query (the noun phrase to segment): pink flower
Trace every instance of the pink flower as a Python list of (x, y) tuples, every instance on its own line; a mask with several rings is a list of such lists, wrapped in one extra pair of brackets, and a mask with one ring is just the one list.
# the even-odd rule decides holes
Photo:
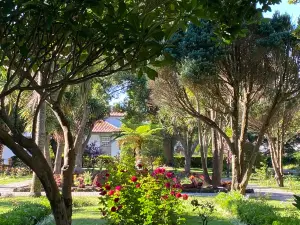
[(132, 182), (136, 182), (137, 181), (137, 177), (136, 176), (132, 176), (131, 179)]
[(116, 186), (115, 189), (119, 191), (123, 188), (120, 186)]
[(111, 209), (112, 212), (116, 212), (117, 210), (117, 209), (114, 205)]
[(170, 194), (171, 195), (175, 196), (173, 195), (175, 195), (175, 191), (171, 191)]
[(171, 185), (168, 181), (166, 184), (165, 182), (165, 186), (166, 188), (170, 188)]
[(187, 194), (183, 194), (182, 196), (183, 200), (187, 200), (188, 199), (188, 195)]
[(136, 188), (140, 188), (141, 185), (138, 183), (136, 184)]
[(181, 193), (177, 193), (176, 196), (176, 198), (180, 198), (182, 196)]
[(108, 193), (109, 196), (111, 196), (116, 192), (114, 190), (110, 190)]
[(167, 172), (166, 175), (167, 178), (172, 178), (173, 177), (173, 173), (171, 172)]

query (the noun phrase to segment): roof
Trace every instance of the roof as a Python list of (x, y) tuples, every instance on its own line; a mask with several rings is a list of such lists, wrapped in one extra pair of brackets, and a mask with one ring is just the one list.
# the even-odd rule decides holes
[(110, 115), (110, 117), (124, 117), (125, 115), (125, 113), (121, 112), (111, 112)]
[(93, 128), (92, 132), (101, 133), (106, 133), (119, 132), (120, 130), (121, 129), (107, 122), (102, 120), (98, 120), (95, 124)]

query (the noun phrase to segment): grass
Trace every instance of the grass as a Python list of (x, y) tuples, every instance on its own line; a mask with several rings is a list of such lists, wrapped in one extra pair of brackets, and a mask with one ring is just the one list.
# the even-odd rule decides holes
[(254, 173), (251, 177), (250, 182), (248, 183), (255, 184), (261, 186), (269, 187), (283, 190), (284, 191), (291, 191), (298, 194), (300, 193), (300, 180), (299, 176), (293, 175), (286, 175), (284, 178), (284, 187), (279, 187), (276, 182), (273, 176), (267, 179), (258, 178)]
[[(95, 197), (74, 197), (74, 203), (73, 218), (72, 225), (104, 225), (106, 221), (100, 218), (100, 214), (98, 208), (98, 199)], [(8, 211), (18, 204), (26, 202), (35, 202), (46, 201), (45, 197), (40, 198), (20, 197), (11, 197), (9, 198), (0, 198), (0, 214)], [(232, 225), (231, 220), (234, 218), (220, 210), (218, 210), (213, 214), (213, 218), (209, 224), (210, 225)], [(199, 219), (192, 210), (190, 202), (193, 198), (188, 199), (190, 200), (184, 202), (185, 206), (185, 212), (184, 212), (186, 220), (185, 224), (190, 225), (196, 225), (200, 224)], [(46, 220), (40, 222), (38, 225), (54, 225), (54, 221), (52, 215), (44, 219)], [(196, 197), (202, 201), (213, 201), (213, 198), (207, 197)]]
[(23, 176), (17, 177), (9, 176), (1, 175), (0, 178), (0, 185), (8, 184), (12, 183), (25, 181), (31, 179), (32, 177), (32, 175)]

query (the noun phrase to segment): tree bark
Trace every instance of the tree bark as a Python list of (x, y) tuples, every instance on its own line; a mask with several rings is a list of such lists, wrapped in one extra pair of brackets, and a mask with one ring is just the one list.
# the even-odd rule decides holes
[(173, 166), (173, 156), (172, 141), (172, 137), (166, 135), (166, 134), (164, 135), (163, 144), (164, 154), (166, 162), (166, 165), (169, 166)]
[(50, 156), (50, 150), (49, 146), (50, 142), (50, 137), (47, 133), (46, 136), (44, 150), (44, 155), (50, 167), (52, 168), (52, 164)]
[(4, 165), (3, 164), (3, 156), (4, 146), (1, 142), (0, 145), (0, 166)]
[(54, 174), (59, 174), (61, 173), (62, 161), (62, 155), (64, 148), (63, 142), (61, 141), (57, 141), (57, 149), (55, 161), (54, 166)]
[[(201, 161), (203, 171), (204, 179), (205, 183), (211, 185), (212, 183), (212, 182), (209, 175), (207, 165), (207, 158), (205, 152), (206, 143), (204, 143), (204, 137), (202, 128), (202, 124), (200, 118), (197, 118), (198, 132), (198, 139), (200, 147)], [(200, 112), (200, 104), (198, 100), (197, 103), (197, 111)]]
[(78, 129), (77, 138), (76, 136), (75, 143), (75, 152), (76, 156), (74, 172), (78, 174), (82, 173), (83, 172), (82, 168), (82, 164), (83, 148), (84, 133), (88, 120), (88, 114), (87, 103), (85, 99), (84, 104), (83, 113), (79, 128)]
[[(37, 145), (40, 150), (44, 150), (45, 146), (46, 138), (46, 104), (47, 103), (43, 102), (40, 107), (37, 118), (36, 129), (36, 137), (35, 141)], [(41, 183), (36, 173), (34, 171), (33, 173), (32, 182), (30, 192), (30, 196), (35, 197), (40, 197), (41, 195)], [(42, 84), (42, 76), (40, 73), (38, 76), (38, 80), (39, 84)], [(41, 100), (41, 96), (39, 95), (38, 94), (38, 99), (39, 105)]]

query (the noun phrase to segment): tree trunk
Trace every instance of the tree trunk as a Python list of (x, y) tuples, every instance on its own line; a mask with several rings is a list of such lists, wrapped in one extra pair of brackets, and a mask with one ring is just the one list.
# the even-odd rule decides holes
[(50, 142), (50, 137), (47, 133), (46, 136), (46, 137), (44, 149), (44, 155), (50, 167), (51, 168), (52, 168), (52, 164), (50, 156), (50, 150), (49, 146)]
[[(206, 147), (204, 141), (204, 136), (202, 130), (202, 124), (200, 118), (197, 119), (198, 125), (198, 139), (200, 147), (201, 161), (203, 172), (204, 178), (204, 182), (207, 184), (211, 185), (212, 183), (212, 182), (209, 175), (207, 165), (207, 160), (204, 147), (205, 148)], [(197, 100), (197, 111), (200, 112), (200, 104)]]
[[(40, 106), (40, 108), (37, 116), (36, 129), (36, 136), (35, 141), (40, 150), (44, 150), (46, 138), (46, 104), (44, 101)], [(36, 197), (40, 197), (41, 195), (41, 185), (40, 181), (35, 173), (33, 173), (32, 182), (30, 192), (30, 196)], [(42, 82), (42, 76), (40, 73), (38, 76), (38, 81), (40, 85)], [(41, 99), (40, 95), (39, 97), (38, 95), (38, 101), (40, 104)]]
[(75, 150), (76, 156), (74, 172), (78, 174), (82, 173), (83, 172), (82, 167), (82, 163), (83, 147), (84, 133), (88, 119), (88, 114), (87, 103), (85, 100), (84, 104), (86, 104), (83, 109), (83, 113), (81, 122), (79, 127), (77, 136), (75, 140)]
[[(284, 187), (284, 183), (283, 174), (281, 155), (282, 155), (281, 146), (278, 139), (276, 140), (278, 141), (273, 140), (276, 138), (273, 138), (268, 135), (268, 139), (270, 150), (271, 160), (273, 169), (274, 169), (275, 174), (275, 178), (276, 182), (279, 187)], [(274, 143), (277, 142), (277, 144)]]
[(3, 154), (4, 146), (1, 142), (0, 145), (0, 166), (4, 165), (3, 164)]
[(184, 164), (185, 174), (188, 175), (189, 175), (191, 171), (190, 168), (191, 170), (191, 158), (192, 158), (190, 154), (187, 153), (187, 155), (185, 150), (185, 152), (185, 166)]
[(212, 181), (212, 185), (215, 187), (217, 187), (221, 185), (221, 176), (222, 169), (219, 167), (221, 167), (220, 163), (221, 157), (220, 152), (221, 154), (221, 150), (218, 147), (218, 138), (215, 130), (213, 128), (212, 133), (212, 142), (213, 160), (213, 168)]
[(62, 161), (62, 155), (64, 147), (63, 142), (59, 141), (57, 143), (57, 149), (55, 161), (54, 166), (54, 174), (59, 174), (61, 173)]
[(164, 156), (166, 161), (166, 165), (169, 166), (173, 166), (173, 156), (172, 141), (172, 137), (165, 135), (163, 141)]

